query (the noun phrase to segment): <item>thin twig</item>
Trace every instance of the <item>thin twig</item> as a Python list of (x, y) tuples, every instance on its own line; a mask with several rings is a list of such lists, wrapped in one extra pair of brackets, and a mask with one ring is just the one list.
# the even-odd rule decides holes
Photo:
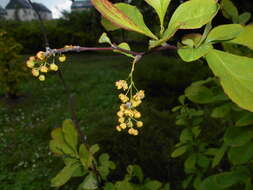
[(46, 29), (43, 21), (40, 14), (39, 15), (39, 11), (36, 9), (31, 1), (32, 0), (28, 0), (29, 3), (37, 15), (39, 20), (41, 30), (43, 34), (45, 45), (46, 49), (49, 49), (50, 45), (49, 47), (49, 41), (48, 41)]
[(59, 77), (64, 87), (66, 93), (69, 99), (69, 108), (71, 112), (72, 117), (71, 115), (73, 121), (75, 125), (79, 135), (83, 144), (86, 144), (87, 136), (83, 134), (83, 131), (82, 133), (81, 128), (79, 124), (77, 116), (75, 102), (76, 104), (75, 100), (74, 95), (69, 88), (64, 78), (62, 71), (59, 68), (58, 73)]

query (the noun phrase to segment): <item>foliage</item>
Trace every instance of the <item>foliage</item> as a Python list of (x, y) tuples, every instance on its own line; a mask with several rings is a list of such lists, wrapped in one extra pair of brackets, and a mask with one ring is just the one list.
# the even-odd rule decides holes
[(18, 93), (20, 86), (26, 77), (27, 75), (27, 70), (25, 66), (22, 62), (19, 55), (18, 55), (22, 48), (23, 47), (19, 44), (12, 38), (6, 33), (0, 31), (0, 53), (1, 51), (0, 58), (0, 83), (1, 93), (5, 94), (7, 97), (14, 98), (18, 96)]

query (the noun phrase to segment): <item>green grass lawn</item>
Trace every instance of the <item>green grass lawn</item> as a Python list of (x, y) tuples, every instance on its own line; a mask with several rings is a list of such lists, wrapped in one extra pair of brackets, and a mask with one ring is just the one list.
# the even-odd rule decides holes
[[(184, 88), (195, 80), (204, 78), (208, 75), (204, 66), (198, 63), (192, 64), (180, 62), (178, 58), (158, 55), (150, 55), (137, 65), (136, 72), (137, 88), (145, 90), (147, 95), (140, 109), (143, 116), (144, 125), (138, 137), (133, 137), (123, 133), (116, 132), (115, 127), (117, 119), (116, 114), (120, 102), (117, 97), (119, 93), (114, 86), (115, 81), (127, 78), (131, 65), (129, 59), (122, 56), (84, 54), (68, 56), (67, 62), (62, 65), (65, 80), (76, 98), (77, 113), (82, 129), (87, 136), (90, 143), (100, 143), (102, 151), (110, 153), (112, 160), (117, 163), (117, 172), (113, 173), (112, 179), (121, 178), (128, 164), (140, 164), (147, 176), (164, 181), (171, 180), (178, 180), (177, 176), (169, 175), (178, 164), (168, 156), (177, 140), (178, 131), (174, 123), (174, 116), (169, 110), (177, 103), (177, 96), (182, 93)], [(1, 99), (0, 112), (0, 149), (1, 153), (0, 160), (0, 190), (50, 190), (50, 178), (55, 175), (62, 166), (61, 160), (51, 155), (48, 149), (48, 143), (50, 139), (50, 131), (54, 128), (60, 126), (63, 120), (71, 117), (68, 108), (68, 100), (61, 82), (56, 74), (49, 74), (43, 83), (31, 76), (24, 84), (22, 88), (22, 96), (16, 100)], [(64, 189), (74, 189), (76, 182), (70, 182)], [(196, 68), (200, 71), (196, 75)]]

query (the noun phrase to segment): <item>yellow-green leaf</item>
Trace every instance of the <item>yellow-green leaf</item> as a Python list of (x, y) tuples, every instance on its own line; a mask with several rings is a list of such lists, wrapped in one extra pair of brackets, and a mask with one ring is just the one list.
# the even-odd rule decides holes
[(251, 18), (252, 14), (249, 12), (246, 12), (242, 13), (239, 17), (239, 23), (242, 24), (246, 24)]
[(188, 146), (187, 145), (183, 145), (185, 146), (182, 146), (178, 148), (172, 152), (171, 157), (174, 158), (178, 157), (184, 154), (187, 150)]
[(70, 164), (65, 166), (57, 175), (57, 176), (52, 179), (51, 181), (51, 185), (54, 187), (59, 187), (65, 184), (72, 176), (75, 171), (80, 167), (80, 163), (78, 162), (74, 163), (70, 163)]
[(101, 23), (104, 28), (108, 31), (113, 31), (121, 28), (112, 24), (112, 23), (102, 16), (101, 19)]
[(219, 9), (219, 6), (215, 0), (191, 0), (184, 3), (183, 3), (178, 7), (172, 16), (172, 17), (169, 23), (168, 27), (164, 33), (162, 39), (152, 44), (151, 48), (160, 45), (168, 40), (174, 35), (177, 30), (182, 29), (195, 29), (200, 28), (206, 24), (210, 22), (217, 13)]
[(81, 184), (80, 183), (79, 189), (84, 190), (94, 190), (98, 188), (98, 183), (96, 178), (94, 174), (92, 173), (90, 173), (84, 180)]
[(248, 25), (244, 27), (244, 31), (240, 33), (240, 35), (236, 38), (234, 40), (230, 41), (229, 42), (242, 45), (246, 46), (251, 49), (253, 50), (253, 24), (249, 25)]
[(221, 6), (222, 12), (224, 17), (231, 20), (235, 23), (238, 23), (238, 17), (239, 15), (238, 10), (231, 0), (222, 0), (221, 2)]
[(95, 7), (102, 15), (104, 17), (112, 23), (117, 26), (124, 29), (137, 32), (145, 35), (151, 37), (149, 38), (157, 39), (157, 38), (147, 27), (144, 22), (143, 17), (140, 11), (134, 6), (127, 4), (123, 3), (119, 3), (116, 5), (112, 4), (110, 1), (106, 0), (92, 0), (92, 2)]
[(65, 141), (62, 130), (61, 128), (55, 128), (51, 133), (52, 139), (49, 144), (50, 151), (56, 154), (63, 154), (75, 156), (75, 152), (73, 150)]
[(166, 12), (171, 1), (172, 0), (145, 0), (146, 2), (154, 8), (158, 15), (160, 20), (161, 28), (161, 32), (165, 31), (164, 30), (164, 18), (166, 14)]
[(110, 38), (108, 37), (106, 33), (103, 33), (99, 39), (99, 43), (107, 43), (111, 45), (112, 45)]
[[(129, 44), (124, 42), (120, 44), (119, 43), (118, 47), (125, 50), (129, 50), (130, 51), (131, 50)], [(112, 51), (117, 52), (125, 55), (129, 57), (134, 58), (134, 56), (128, 53), (123, 52), (119, 50), (114, 50)]]
[(225, 25), (221, 25), (216, 27), (212, 30), (211, 31), (208, 35), (206, 41), (206, 43), (213, 43), (221, 41), (226, 41), (234, 39), (238, 36), (240, 35), (240, 33), (244, 31), (243, 26), (242, 26), (239, 24), (227, 24)]
[(65, 142), (72, 148), (72, 150), (76, 152), (77, 153), (78, 136), (77, 130), (76, 130), (74, 125), (72, 121), (68, 119), (63, 122), (63, 126), (62, 129)]
[(225, 92), (230, 98), (234, 102), (246, 110), (253, 111), (253, 59), (251, 58), (239, 56), (227, 53), (217, 50), (212, 49), (207, 55), (206, 58), (209, 66), (213, 72), (220, 80), (222, 86)]
[(198, 33), (190, 33), (192, 34), (187, 34), (183, 36), (182, 40), (182, 44), (183, 44), (190, 47), (196, 47), (200, 41), (202, 37), (202, 35)]
[(197, 48), (189, 48), (191, 47), (182, 48), (178, 49), (178, 53), (182, 59), (183, 61), (187, 62), (191, 62), (196, 60), (202, 57), (203, 56), (205, 56), (212, 48), (212, 46), (208, 44), (204, 44), (202, 45)]
[(83, 166), (87, 169), (90, 167), (91, 167), (92, 163), (92, 159), (93, 159), (92, 155), (84, 144), (81, 144), (79, 148), (79, 152), (80, 160)]

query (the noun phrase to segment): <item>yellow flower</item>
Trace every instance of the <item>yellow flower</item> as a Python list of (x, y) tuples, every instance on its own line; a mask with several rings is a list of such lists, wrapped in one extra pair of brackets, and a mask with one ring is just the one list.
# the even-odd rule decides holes
[(121, 127), (120, 126), (116, 126), (116, 130), (119, 132), (122, 131)]
[(62, 54), (59, 58), (60, 63), (61, 62), (65, 62), (66, 60), (66, 56)]
[(35, 62), (29, 59), (26, 63), (27, 67), (29, 68), (33, 68), (35, 64), (33, 63)]
[(40, 81), (45, 81), (45, 76), (44, 75), (40, 75), (39, 78)]
[(121, 93), (120, 95), (119, 93), (119, 98), (123, 103), (127, 103), (125, 102), (129, 101), (129, 98), (125, 95)]
[(132, 110), (127, 110), (123, 113), (127, 116), (132, 117), (134, 116), (134, 114)]
[(36, 58), (34, 56), (30, 56), (29, 59), (29, 61), (35, 61)]
[(124, 123), (125, 119), (124, 117), (120, 117), (118, 121), (120, 122), (118, 123)]
[(127, 125), (125, 123), (121, 123), (123, 124), (120, 124), (120, 126), (122, 129), (126, 129)]
[(124, 112), (122, 111), (118, 111), (117, 114), (118, 117), (123, 117), (124, 116)]
[(45, 52), (41, 51), (39, 51), (36, 55), (37, 58), (41, 60), (44, 60), (45, 58)]
[(128, 85), (126, 81), (124, 80), (120, 80), (116, 82), (115, 85), (117, 88), (119, 90), (123, 88), (123, 90), (127, 90), (128, 89)]
[(39, 75), (39, 70), (37, 69), (32, 69), (32, 75), (36, 77), (40, 76)]
[(53, 63), (54, 64), (50, 64), (50, 69), (53, 71), (57, 71), (58, 70), (58, 66), (57, 65)]
[(145, 97), (145, 93), (144, 90), (141, 90), (137, 92), (133, 97), (133, 99), (137, 101), (143, 99)]
[(136, 126), (140, 128), (141, 127), (143, 127), (143, 122), (141, 121), (137, 121), (136, 124)]
[(120, 110), (123, 111), (127, 108), (126, 107), (125, 104), (121, 104), (120, 106)]
[(129, 134), (132, 135), (133, 135), (134, 131), (133, 127), (132, 129), (131, 127), (128, 131)]
[(141, 113), (137, 111), (134, 113), (134, 118), (139, 119), (141, 117)]
[(131, 103), (132, 107), (137, 107), (143, 102), (141, 100), (135, 101), (137, 100), (131, 100)]
[(135, 130), (133, 130), (133, 135), (136, 136), (139, 134), (138, 130), (133, 129)]
[(48, 68), (45, 66), (41, 66), (40, 71), (44, 73), (47, 73), (48, 72)]

